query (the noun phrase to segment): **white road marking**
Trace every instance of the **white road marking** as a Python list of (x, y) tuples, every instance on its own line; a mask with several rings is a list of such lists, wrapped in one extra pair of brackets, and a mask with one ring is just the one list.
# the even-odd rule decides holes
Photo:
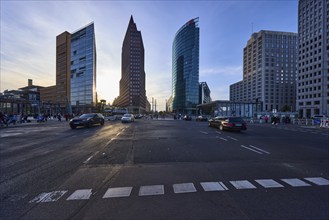
[(99, 151), (96, 152), (91, 156), (88, 158), (86, 158), (88, 159), (83, 162), (84, 164), (88, 163), (91, 159), (99, 153)]
[(222, 134), (221, 132), (217, 131), (215, 131), (217, 132), (215, 133)]
[(225, 141), (229, 141), (226, 139), (221, 137), (215, 136), (218, 138)]
[(30, 203), (50, 202), (52, 202), (56, 201), (62, 197), (67, 191), (55, 191), (47, 193), (42, 193), (29, 202)]
[(120, 132), (115, 135), (118, 136), (122, 133)]
[(270, 154), (270, 152), (264, 150), (259, 148), (252, 145), (248, 145), (251, 147), (257, 150), (267, 154)]
[(5, 134), (0, 134), (0, 138), (8, 137), (15, 136), (23, 134), (24, 133), (7, 133)]
[(259, 180), (254, 180), (265, 188), (277, 188), (284, 187), (284, 186), (275, 181), (271, 179), (257, 179)]
[(229, 138), (235, 141), (237, 141), (239, 140), (230, 136), (227, 136), (227, 138)]
[(200, 183), (204, 190), (205, 191), (224, 191), (228, 189), (226, 188), (225, 188), (218, 182), (202, 182)]
[(326, 179), (321, 177), (313, 177), (309, 178), (304, 178), (304, 179), (313, 183), (320, 186), (327, 185), (329, 185), (329, 180)]
[(263, 154), (263, 153), (253, 149), (245, 146), (243, 145), (240, 146), (242, 147), (249, 150), (259, 154)]
[(229, 190), (228, 189), (225, 185), (224, 183), (220, 182), (219, 183), (225, 190)]
[(141, 186), (139, 192), (139, 196), (143, 196), (158, 195), (163, 195), (164, 193), (164, 185), (152, 185), (150, 186)]
[(248, 181), (246, 180), (241, 180), (237, 181), (230, 181), (231, 184), (237, 189), (256, 189), (256, 187)]
[(173, 184), (174, 193), (187, 193), (196, 192), (196, 188), (195, 188), (193, 183), (183, 183), (179, 184)]
[(292, 179), (281, 179), (281, 180), (290, 185), (294, 187), (310, 186), (311, 186), (311, 185), (299, 179), (295, 178), (290, 178)]
[(92, 189), (79, 189), (81, 190), (77, 190), (66, 199), (67, 200), (85, 200), (89, 199), (92, 194)]
[(208, 132), (200, 131), (200, 133), (207, 134), (208, 134)]
[(109, 188), (104, 195), (103, 198), (110, 198), (125, 197), (129, 197), (131, 193), (132, 189), (132, 187), (118, 187), (114, 188)]

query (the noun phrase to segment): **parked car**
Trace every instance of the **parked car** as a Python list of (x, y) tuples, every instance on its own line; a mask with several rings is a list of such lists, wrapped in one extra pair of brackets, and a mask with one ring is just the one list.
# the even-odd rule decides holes
[(103, 115), (99, 113), (89, 113), (87, 114), (83, 114), (80, 116), (76, 118), (71, 119), (69, 123), (70, 127), (73, 129), (74, 129), (79, 126), (90, 127), (96, 124), (104, 125), (104, 122), (105, 120)]
[(197, 117), (196, 120), (197, 121), (208, 121), (207, 117), (201, 115)]
[(121, 119), (121, 122), (124, 123), (129, 122), (133, 122), (134, 120), (135, 119), (133, 114), (124, 114)]
[(213, 118), (208, 121), (209, 126), (217, 127), (218, 128), (223, 131), (224, 130), (234, 130), (238, 131), (245, 130), (247, 129), (246, 122), (240, 117), (218, 117), (220, 116)]

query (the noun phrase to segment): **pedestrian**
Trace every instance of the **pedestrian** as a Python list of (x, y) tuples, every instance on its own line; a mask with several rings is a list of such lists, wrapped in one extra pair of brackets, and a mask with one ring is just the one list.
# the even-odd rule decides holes
[(59, 122), (60, 120), (61, 122), (61, 114), (59, 112), (57, 116)]
[(268, 123), (268, 119), (269, 119), (267, 115), (266, 114), (264, 118), (266, 125)]

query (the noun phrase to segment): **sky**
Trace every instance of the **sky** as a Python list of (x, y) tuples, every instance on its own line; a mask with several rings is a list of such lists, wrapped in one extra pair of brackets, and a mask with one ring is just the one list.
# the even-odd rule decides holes
[(121, 51), (123, 41), (131, 14), (142, 35), (145, 51), (146, 94), (150, 103), (154, 97), (157, 101), (157, 110), (164, 110), (166, 100), (170, 97), (172, 88), (172, 43), (176, 33), (185, 23), (194, 18), (199, 17), (200, 37), (199, 72), (199, 82), (207, 82), (211, 92), (211, 100), (229, 100), (229, 85), (242, 80), (243, 68), (243, 50), (252, 33), (264, 30), (293, 32), (297, 33), (298, 25), (298, 0), (250, 0), (180, 1), (105, 1), (38, 1), (28, 0), (24, 1), (0, 0), (0, 7), (0, 91), (16, 89), (27, 86), (28, 79), (32, 79), (34, 85), (49, 86), (56, 84), (56, 36), (65, 31), (72, 33), (90, 23), (94, 21), (97, 56), (97, 91), (100, 97), (112, 103), (113, 99), (119, 95), (119, 82), (121, 78)]

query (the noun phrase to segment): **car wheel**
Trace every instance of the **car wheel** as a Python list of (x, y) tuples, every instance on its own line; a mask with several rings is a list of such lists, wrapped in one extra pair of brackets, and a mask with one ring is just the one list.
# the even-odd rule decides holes
[(222, 132), (224, 129), (223, 125), (221, 124), (220, 123), (219, 128)]
[(70, 129), (75, 129), (77, 127), (73, 125), (69, 126), (72, 128)]
[(92, 127), (91, 126), (91, 123), (89, 123), (85, 126), (88, 128)]
[(102, 122), (99, 124), (103, 126), (104, 125), (104, 121), (100, 121)]

